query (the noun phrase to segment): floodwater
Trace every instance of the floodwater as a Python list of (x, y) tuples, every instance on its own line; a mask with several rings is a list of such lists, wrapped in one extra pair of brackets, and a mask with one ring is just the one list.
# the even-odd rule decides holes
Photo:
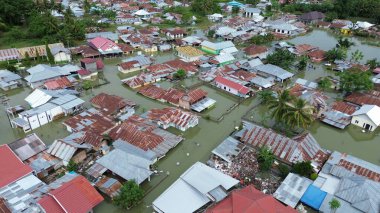
[[(140, 205), (127, 212), (154, 212), (150, 204), (187, 169), (197, 161), (205, 162), (209, 157), (212, 150), (240, 124), (241, 118), (252, 105), (256, 103), (256, 99), (250, 99), (245, 101), (230, 113), (224, 116), (224, 120), (219, 123), (201, 118), (198, 126), (185, 132), (180, 132), (174, 129), (168, 130), (174, 133), (181, 134), (186, 139), (159, 161), (158, 166), (159, 175), (154, 175), (150, 182), (146, 181), (142, 187), (147, 193)], [(380, 157), (378, 153), (380, 142), (379, 131), (372, 133), (361, 133), (360, 128), (350, 127), (346, 130), (339, 130), (316, 122), (311, 126), (310, 130), (320, 144), (325, 148), (349, 153), (374, 163), (380, 164)], [(141, 113), (152, 108), (161, 108), (169, 105), (143, 97), (120, 83), (120, 79), (126, 77), (118, 73), (116, 65), (120, 62), (120, 58), (106, 60), (106, 66), (104, 70), (104, 76), (110, 83), (86, 92), (81, 98), (87, 101), (100, 92), (118, 95), (135, 101), (140, 106), (137, 112)], [(203, 114), (218, 117), (237, 102), (237, 98), (208, 86), (200, 86), (209, 92), (209, 96), (217, 101), (216, 106)], [(332, 35), (324, 31), (316, 30), (310, 34), (290, 40), (294, 43), (308, 43), (319, 46), (326, 50), (332, 48), (337, 41)], [(65, 137), (68, 133), (59, 120), (34, 130), (47, 144), (51, 144), (55, 138)], [(23, 132), (11, 128), (3, 109), (0, 113), (0, 134), (2, 138), (1, 143), (7, 143), (24, 136)], [(18, 104), (26, 105), (24, 98), (32, 91), (26, 88), (8, 92), (11, 106)], [(320, 65), (314, 70), (307, 71), (299, 76), (313, 81), (320, 76), (334, 75), (331, 71), (326, 71)], [(95, 212), (126, 212), (114, 206), (107, 200), (95, 208)], [(377, 57), (380, 49), (364, 45), (353, 47), (362, 50), (366, 59)], [(157, 64), (175, 58), (172, 53), (154, 54)], [(200, 81), (191, 78), (179, 83), (188, 87)], [(171, 84), (163, 81), (162, 86), (166, 88)], [(261, 114), (267, 110), (263, 109), (255, 114)]]

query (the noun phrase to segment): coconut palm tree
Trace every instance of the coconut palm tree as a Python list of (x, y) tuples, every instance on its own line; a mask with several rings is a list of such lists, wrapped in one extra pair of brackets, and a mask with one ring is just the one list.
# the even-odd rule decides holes
[(278, 122), (283, 121), (283, 115), (289, 111), (289, 107), (288, 102), (292, 101), (295, 98), (290, 94), (289, 90), (285, 90), (277, 93), (277, 98), (269, 101), (268, 104), (269, 109), (272, 111), (271, 116), (273, 118)]
[(313, 113), (314, 107), (308, 104), (305, 100), (301, 99), (297, 99), (292, 102), (288, 102), (287, 104), (288, 106), (287, 110), (283, 115), (283, 117), (286, 123), (290, 125), (292, 128), (297, 127), (297, 128), (301, 127), (305, 129), (312, 123), (313, 119)]

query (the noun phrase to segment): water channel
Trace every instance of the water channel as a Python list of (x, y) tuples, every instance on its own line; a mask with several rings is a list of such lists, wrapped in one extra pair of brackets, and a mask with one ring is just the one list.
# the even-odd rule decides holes
[[(167, 188), (187, 169), (194, 163), (198, 161), (204, 162), (209, 158), (211, 151), (226, 137), (233, 131), (234, 127), (239, 125), (241, 118), (257, 100), (251, 99), (244, 102), (229, 114), (225, 116), (223, 121), (218, 123), (202, 118), (198, 126), (183, 133), (172, 129), (168, 130), (174, 133), (183, 135), (186, 139), (159, 161), (158, 166), (159, 174), (152, 177), (150, 182), (146, 181), (142, 186), (148, 192), (140, 205), (127, 212), (152, 212), (151, 203), (156, 198)], [(310, 130), (320, 144), (325, 148), (348, 153), (380, 165), (380, 141), (379, 130), (374, 133), (362, 133), (360, 128), (350, 127), (344, 131), (316, 122), (311, 126)], [(140, 107), (137, 113), (154, 108), (161, 108), (168, 105), (143, 97), (132, 90), (122, 85), (120, 81), (124, 76), (119, 75), (116, 66), (120, 59), (107, 59), (103, 75), (111, 82), (87, 92), (81, 98), (87, 101), (100, 92), (118, 95), (135, 101)], [(305, 36), (295, 38), (289, 41), (295, 44), (307, 43), (320, 47), (325, 50), (331, 49), (337, 43), (334, 35), (324, 31), (314, 30), (313, 32)], [(201, 87), (209, 92), (209, 96), (217, 101), (216, 106), (204, 113), (217, 117), (237, 101), (236, 98), (207, 86)], [(68, 135), (60, 120), (43, 126), (35, 131), (43, 140), (46, 144), (50, 144), (56, 139)], [(23, 132), (11, 128), (4, 110), (0, 111), (0, 134), (2, 138), (1, 144), (8, 143), (24, 136)], [(26, 105), (24, 98), (32, 91), (28, 88), (23, 88), (6, 93), (10, 99), (10, 106), (18, 104)], [(359, 48), (363, 53), (366, 60), (376, 57), (380, 60), (380, 48), (360, 44), (356, 39), (357, 45), (351, 49)], [(315, 70), (307, 71), (299, 76), (313, 81), (320, 76), (334, 75), (330, 71), (326, 71), (320, 65)], [(107, 201), (96, 207), (94, 212), (125, 212)], [(175, 58), (170, 52), (163, 54), (155, 54), (157, 63)], [(197, 83), (198, 79), (188, 79), (180, 83), (188, 86)], [(167, 88), (172, 85), (164, 81), (161, 86)], [(262, 113), (266, 109), (261, 109), (258, 113)]]

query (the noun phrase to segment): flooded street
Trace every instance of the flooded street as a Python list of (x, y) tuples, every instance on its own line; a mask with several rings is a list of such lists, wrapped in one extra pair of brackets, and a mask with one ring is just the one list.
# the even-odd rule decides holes
[[(187, 139), (182, 142), (165, 157), (158, 162), (159, 175), (154, 175), (150, 182), (146, 181), (142, 186), (148, 193), (141, 204), (127, 212), (154, 212), (150, 204), (186, 170), (197, 161), (205, 162), (209, 157), (213, 149), (234, 130), (236, 126), (240, 125), (241, 118), (258, 99), (248, 99), (224, 117), (223, 121), (219, 123), (201, 118), (198, 126), (183, 133), (173, 129), (168, 130), (176, 134), (181, 134)], [(376, 164), (380, 166), (380, 129), (372, 133), (362, 133), (360, 128), (351, 126), (344, 130), (339, 130), (316, 121), (310, 128), (311, 133), (324, 148), (348, 153)], [(137, 113), (141, 113), (152, 108), (161, 108), (168, 105), (142, 96), (123, 85), (120, 80), (125, 77), (118, 74), (116, 64), (120, 63), (120, 58), (105, 60), (104, 76), (110, 83), (86, 92), (80, 97), (87, 101), (97, 94), (103, 92), (118, 95), (136, 102), (139, 106)], [(203, 114), (218, 117), (233, 105), (238, 99), (209, 86), (203, 85), (202, 89), (206, 90), (211, 98), (217, 101), (216, 106)], [(306, 43), (320, 47), (325, 50), (333, 48), (336, 43), (336, 38), (330, 33), (315, 29), (311, 34), (289, 40), (295, 44)], [(65, 137), (68, 133), (59, 120), (34, 130), (46, 144), (51, 144), (55, 138)], [(21, 130), (11, 129), (6, 113), (1, 109), (0, 116), (0, 134), (2, 138), (1, 144), (10, 142), (25, 135)], [(359, 40), (353, 39), (357, 45), (351, 48), (350, 52), (358, 49), (364, 53), (364, 61), (374, 58), (380, 59), (380, 48), (366, 45), (361, 45)], [(10, 106), (19, 104), (26, 105), (24, 98), (32, 91), (28, 88), (23, 88), (6, 93), (10, 99)], [(315, 70), (306, 71), (297, 76), (310, 80), (314, 80), (322, 76), (334, 75), (334, 72), (325, 70), (322, 65), (318, 65)], [(95, 208), (95, 212), (126, 212), (117, 208), (109, 202), (104, 202)], [(176, 58), (172, 53), (159, 53), (154, 55), (157, 64)], [(191, 78), (179, 83), (187, 87), (200, 82), (195, 78)], [(159, 84), (164, 88), (172, 87), (172, 83), (164, 82)], [(263, 114), (266, 109), (260, 109), (256, 114)]]

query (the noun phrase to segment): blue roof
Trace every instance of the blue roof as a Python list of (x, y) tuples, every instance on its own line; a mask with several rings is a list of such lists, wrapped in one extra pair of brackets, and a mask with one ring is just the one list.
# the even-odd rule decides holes
[(311, 207), (316, 210), (320, 210), (319, 209), (323, 202), (327, 194), (327, 192), (323, 191), (319, 188), (311, 184), (303, 195), (301, 199), (301, 202)]
[(235, 7), (242, 7), (245, 5), (241, 3), (236, 1), (230, 1), (232, 2), (228, 2), (227, 5)]

